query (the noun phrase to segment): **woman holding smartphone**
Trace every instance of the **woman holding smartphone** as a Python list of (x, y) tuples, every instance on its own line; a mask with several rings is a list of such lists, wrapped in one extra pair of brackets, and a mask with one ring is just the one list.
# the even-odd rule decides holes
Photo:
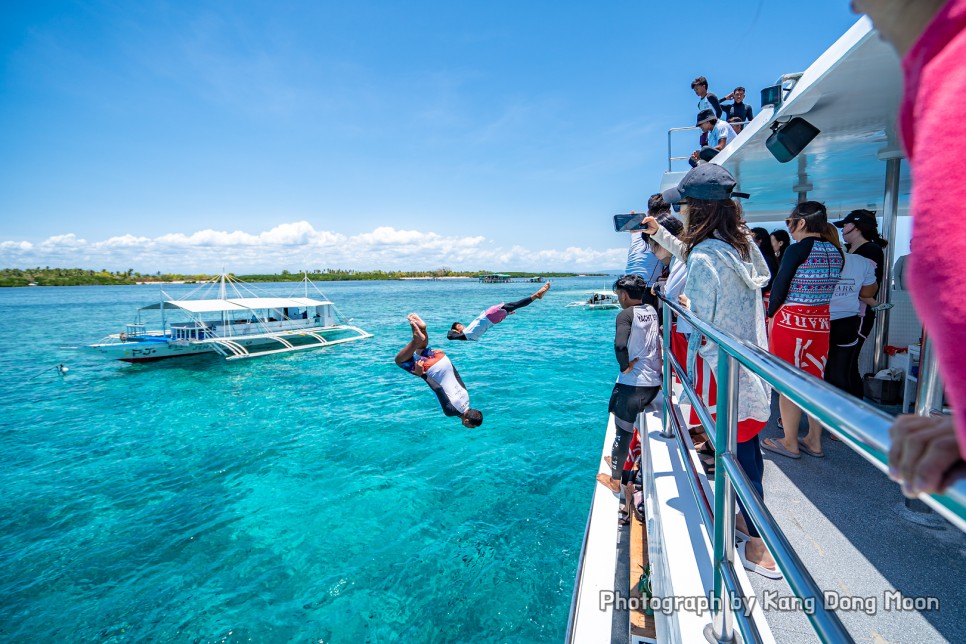
[[(668, 203), (681, 203), (682, 218), (688, 223), (681, 237), (687, 262), (687, 283), (678, 301), (698, 318), (736, 337), (762, 347), (766, 346), (764, 310), (759, 290), (768, 283), (770, 275), (765, 260), (741, 219), (740, 205), (731, 197), (736, 181), (724, 167), (714, 164), (704, 164), (688, 172), (677, 187), (662, 194)], [(763, 465), (758, 436), (770, 417), (771, 388), (756, 375), (741, 366), (738, 376), (738, 418), (736, 459), (759, 495), (763, 497)], [(738, 546), (738, 553), (745, 568), (776, 580), (782, 576), (751, 521), (738, 519), (737, 526), (752, 538)], [(701, 355), (714, 378), (718, 348), (712, 341), (702, 342), (702, 333), (692, 332), (689, 338), (688, 369), (693, 375), (696, 356)], [(645, 220), (648, 234), (663, 247), (665, 238), (655, 220)]]

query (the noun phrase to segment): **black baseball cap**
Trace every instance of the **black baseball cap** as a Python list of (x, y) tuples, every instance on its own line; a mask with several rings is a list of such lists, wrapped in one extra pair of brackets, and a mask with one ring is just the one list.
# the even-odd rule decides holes
[(696, 126), (700, 126), (702, 123), (718, 119), (713, 110), (707, 109), (700, 111), (697, 116)]
[(747, 193), (734, 192), (736, 181), (730, 172), (722, 166), (714, 163), (704, 163), (690, 170), (679, 183), (677, 187), (663, 191), (662, 196), (667, 203), (672, 204), (680, 203), (684, 198), (690, 198), (713, 201), (729, 199), (733, 197), (749, 198)]
[(875, 212), (863, 209), (850, 211), (843, 219), (832, 223), (833, 225), (839, 228), (843, 228), (846, 224), (850, 223), (854, 224), (859, 223), (865, 224), (876, 228), (878, 224), (875, 216)]

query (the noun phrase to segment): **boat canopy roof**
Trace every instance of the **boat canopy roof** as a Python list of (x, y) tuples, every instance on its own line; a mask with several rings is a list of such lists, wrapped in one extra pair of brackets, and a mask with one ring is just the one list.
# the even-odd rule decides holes
[[(899, 60), (893, 49), (881, 39), (868, 18), (864, 16), (807, 69), (778, 108), (766, 106), (712, 162), (726, 167), (737, 178), (738, 190), (751, 194), (750, 199), (742, 200), (743, 213), (748, 221), (772, 221), (786, 217), (798, 200), (799, 193), (804, 192), (808, 199), (825, 202), (831, 217), (860, 207), (882, 212), (887, 159), (903, 157), (897, 133), (897, 114), (902, 92), (902, 74)], [(819, 129), (820, 133), (796, 158), (786, 163), (779, 163), (764, 145), (775, 122), (783, 123), (795, 116), (800, 116)], [(907, 164), (901, 164), (899, 192), (899, 215), (907, 214), (911, 182)], [(661, 190), (677, 185), (685, 172), (667, 172), (661, 182)]]
[(185, 300), (168, 300), (142, 307), (141, 310), (166, 308), (178, 308), (193, 313), (272, 309), (295, 308), (330, 305), (332, 302), (302, 297), (295, 298), (241, 298), (219, 299)]

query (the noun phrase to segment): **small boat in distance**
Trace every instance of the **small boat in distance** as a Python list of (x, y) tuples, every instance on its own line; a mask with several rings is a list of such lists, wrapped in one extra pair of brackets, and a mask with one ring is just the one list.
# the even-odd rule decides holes
[(621, 308), (616, 294), (612, 291), (594, 291), (590, 298), (584, 300), (572, 302), (566, 305), (567, 308), (584, 308), (588, 310), (617, 309)]
[[(110, 358), (132, 363), (157, 361), (162, 359), (215, 352), (229, 360), (314, 349), (373, 337), (369, 333), (352, 325), (306, 276), (302, 279), (304, 297), (263, 297), (255, 294), (245, 283), (224, 274), (205, 283), (183, 299), (172, 299), (162, 289), (160, 302), (140, 308), (134, 322), (127, 325), (124, 332), (111, 335), (87, 348), (98, 351)], [(160, 329), (149, 330), (141, 318), (143, 311), (160, 311)], [(215, 288), (219, 289), (215, 298), (202, 297)], [(310, 284), (319, 298), (309, 298)]]

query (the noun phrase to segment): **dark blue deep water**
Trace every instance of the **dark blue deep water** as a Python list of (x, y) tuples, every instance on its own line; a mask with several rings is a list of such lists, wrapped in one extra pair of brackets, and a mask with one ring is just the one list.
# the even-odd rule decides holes
[[(565, 632), (574, 576), (607, 419), (606, 404), (616, 370), (612, 349), (614, 311), (590, 312), (563, 307), (604, 283), (604, 278), (556, 280), (548, 296), (491, 329), (480, 343), (440, 343), (453, 320), (468, 321), (488, 305), (521, 298), (535, 289), (531, 284), (480, 285), (470, 281), (333, 283), (321, 288), (355, 324), (375, 334), (373, 339), (309, 352), (229, 362), (215, 356), (176, 359), (146, 366), (111, 362), (80, 347), (122, 330), (138, 307), (157, 300), (158, 286), (0, 289), (0, 599), (0, 641), (84, 641), (313, 642), (560, 641)], [(444, 344), (470, 389), (472, 404), (486, 414), (482, 428), (470, 430), (443, 416), (429, 387), (393, 365), (393, 356), (409, 337), (405, 315), (415, 309), (427, 320), (433, 344)], [(293, 295), (293, 285), (257, 286), (266, 295)], [(62, 377), (50, 368), (62, 361), (71, 370)], [(183, 295), (193, 287), (171, 285), (168, 292)]]

